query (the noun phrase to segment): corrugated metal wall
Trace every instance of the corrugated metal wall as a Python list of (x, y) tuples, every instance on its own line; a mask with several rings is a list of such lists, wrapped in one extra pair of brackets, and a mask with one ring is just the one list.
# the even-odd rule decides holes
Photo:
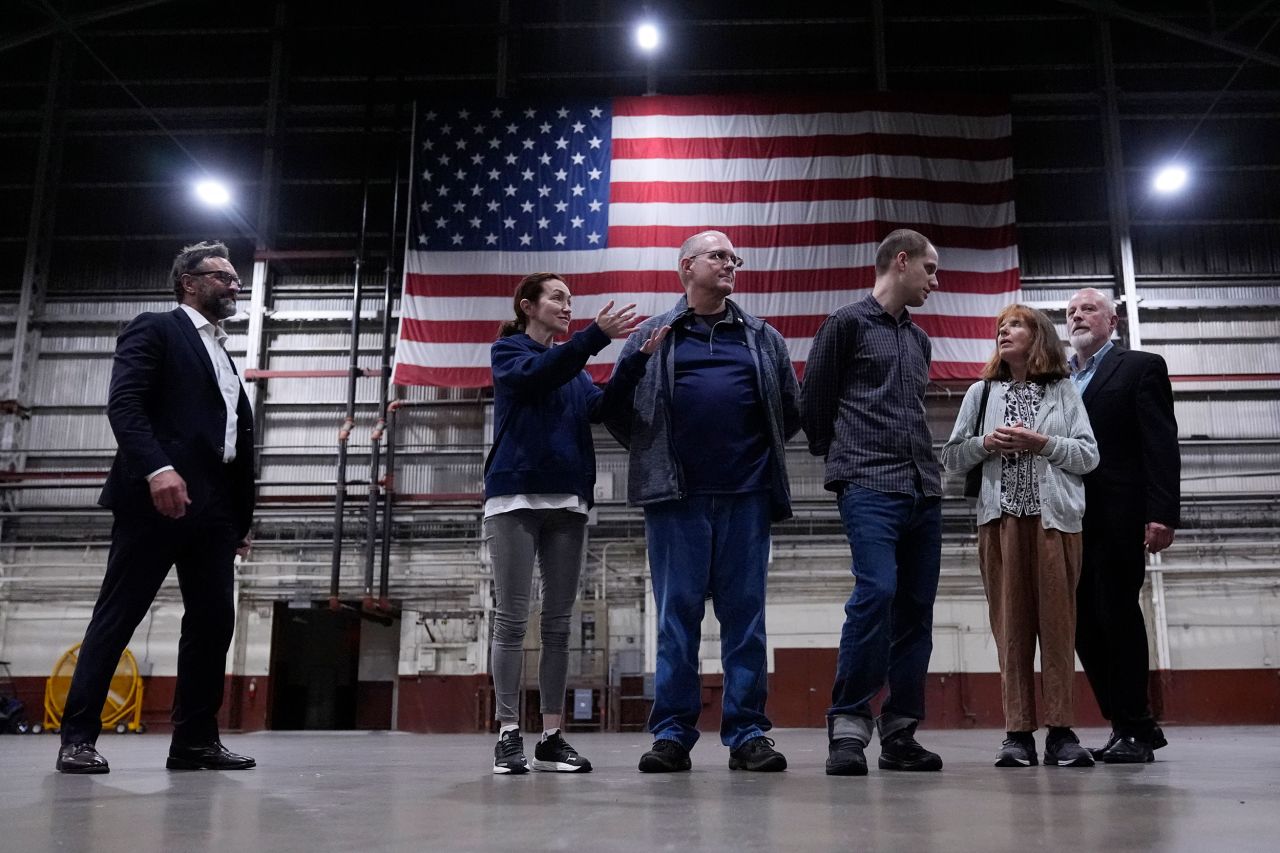
[[(368, 177), (368, 226), (358, 365), (377, 371), (383, 266), (403, 249), (390, 230), (391, 176), (407, 150), (408, 99), (485, 93), (642, 92), (645, 72), (604, 35), (624, 28), (617, 3), (510, 3), (510, 27), (497, 28), (498, 0), (393, 5), (337, 3), (321, 17), (299, 2), (222, 5), (202, 0), (155, 11), (135, 10), (84, 28), (153, 113), (145, 116), (68, 41), (47, 37), (0, 49), (0, 372), (13, 390), (0, 453), (8, 470), (41, 474), (105, 471), (114, 443), (103, 413), (115, 335), (138, 312), (172, 309), (168, 268), (179, 245), (223, 235), (246, 282), (259, 256), (266, 268), (260, 371), (346, 371), (363, 179)], [(1164, 356), (1176, 381), (1188, 526), (1165, 563), (1216, 566), (1219, 541), (1247, 527), (1259, 555), (1278, 542), (1276, 512), (1280, 477), (1280, 70), (1128, 21), (1110, 20), (1118, 126), (1144, 347)], [(1098, 58), (1102, 26), (1093, 14), (1052, 2), (955, 4), (915, 0), (887, 6), (884, 32), (846, 2), (807, 3), (802, 20), (778, 4), (752, 3), (735, 12), (707, 0), (683, 4), (671, 22), (677, 37), (730, 46), (709, 59), (689, 50), (667, 57), (657, 75), (662, 92), (802, 91), (948, 91), (1010, 94), (1024, 301), (1048, 310), (1061, 327), (1064, 303), (1078, 286), (1116, 287), (1104, 138), (1109, 119)], [(393, 594), (424, 613), (483, 612), (485, 590), (463, 574), (483, 567), (477, 495), (493, 417), (484, 393), (411, 387), (398, 416)], [(256, 380), (261, 495), (258, 563), (246, 571), (293, 579), (249, 584), (262, 599), (324, 593), (332, 519), (337, 435), (346, 400), (345, 378), (275, 376)], [(107, 529), (92, 479), (4, 482), (0, 576), (46, 566), (43, 547), (55, 543), (99, 566)], [(777, 575), (777, 595), (826, 604), (844, 588), (843, 537), (821, 470), (799, 438), (787, 453), (798, 518), (779, 529), (779, 542), (800, 545)], [(643, 565), (639, 514), (625, 507), (626, 456), (603, 430), (596, 430), (602, 494), (587, 567), (624, 604), (639, 606)], [(358, 589), (370, 448), (380, 379), (358, 381), (356, 427), (351, 436), (343, 589)], [(183, 149), (236, 183), (238, 220), (194, 208), (186, 193), (191, 164)], [(948, 560), (961, 577), (952, 594), (972, 595), (971, 526), (963, 501), (948, 501)], [(1156, 199), (1147, 188), (1151, 168), (1179, 149), (1194, 164), (1192, 186), (1178, 199)], [(937, 387), (929, 399), (930, 426), (938, 442), (950, 432), (963, 388)], [(171, 45), (194, 37), (214, 45), (219, 62), (192, 67)], [(229, 322), (230, 349), (241, 366), (254, 345), (245, 319)], [(1170, 2), (1155, 10), (1194, 31), (1208, 26), (1198, 12)], [(1194, 596), (1178, 599), (1179, 619), (1213, 621), (1214, 613), (1194, 614)], [(1241, 0), (1214, 4), (1223, 19), (1257, 10)], [(777, 38), (761, 22), (772, 18), (805, 39)], [(876, 43), (885, 47), (883, 80), (872, 63)], [(66, 599), (82, 606), (91, 595), (81, 584)], [(432, 49), (393, 50), (401, 37)], [(476, 664), (474, 649), (458, 657), (458, 666)], [(17, 317), (23, 295), (31, 301), (28, 318)], [(20, 593), (3, 583), (0, 602)], [(1257, 12), (1268, 25), (1280, 11)], [(12, 352), (20, 329), (27, 347)]]

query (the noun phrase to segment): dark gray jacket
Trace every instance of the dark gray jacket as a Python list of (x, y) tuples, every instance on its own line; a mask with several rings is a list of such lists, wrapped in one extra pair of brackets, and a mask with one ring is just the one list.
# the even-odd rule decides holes
[[(672, 391), (675, 382), (674, 335), (667, 335), (656, 358), (651, 358), (635, 390), (632, 411), (604, 421), (611, 434), (629, 451), (628, 502), (635, 507), (686, 498), (683, 478), (674, 445), (671, 412)], [(742, 319), (746, 329), (747, 347), (754, 357), (759, 391), (766, 405), (772, 463), (771, 516), (775, 522), (791, 517), (790, 489), (786, 469), (785, 442), (799, 430), (798, 383), (782, 334), (759, 318), (749, 315), (731, 300), (725, 300), (729, 310)], [(628, 339), (619, 358), (620, 362), (642, 345), (654, 331), (664, 325), (673, 325), (693, 312), (683, 295), (669, 313), (649, 318)], [(708, 451), (713, 452), (716, 432), (713, 424), (707, 424)]]

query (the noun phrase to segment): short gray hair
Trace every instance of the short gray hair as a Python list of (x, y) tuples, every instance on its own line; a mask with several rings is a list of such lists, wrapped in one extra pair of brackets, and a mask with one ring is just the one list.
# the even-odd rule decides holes
[(1098, 294), (1100, 303), (1109, 314), (1113, 316), (1116, 315), (1116, 306), (1114, 298), (1109, 294), (1097, 288), (1089, 287), (1075, 291), (1067, 302), (1073, 301), (1079, 294), (1089, 291)]
[(175, 298), (181, 303), (183, 295), (181, 280), (182, 276), (193, 272), (203, 260), (213, 257), (217, 257), (229, 260), (229, 251), (224, 243), (217, 241), (206, 241), (184, 247), (177, 255), (174, 260), (171, 275)]

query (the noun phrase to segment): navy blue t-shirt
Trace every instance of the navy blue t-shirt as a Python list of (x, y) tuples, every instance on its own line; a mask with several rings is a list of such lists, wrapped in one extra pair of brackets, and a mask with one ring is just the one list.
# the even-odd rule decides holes
[[(765, 410), (760, 395), (753, 356), (747, 346), (745, 326), (730, 312), (705, 318), (691, 316), (674, 329), (675, 386), (673, 392), (673, 430), (677, 457), (684, 473), (685, 489), (690, 494), (739, 494), (770, 488), (770, 448)], [(718, 320), (713, 329), (706, 324)]]

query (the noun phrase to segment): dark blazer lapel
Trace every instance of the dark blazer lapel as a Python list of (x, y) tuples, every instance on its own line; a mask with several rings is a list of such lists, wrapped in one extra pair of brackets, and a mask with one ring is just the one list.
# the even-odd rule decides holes
[(183, 309), (179, 307), (174, 309), (171, 315), (179, 327), (182, 335), (193, 349), (198, 359), (204, 366), (207, 377), (216, 387), (218, 383), (215, 370), (199, 333)]
[(1094, 376), (1090, 381), (1082, 397), (1086, 407), (1101, 389), (1112, 377), (1120, 365), (1121, 360), (1129, 351), (1116, 343), (1098, 366)]

